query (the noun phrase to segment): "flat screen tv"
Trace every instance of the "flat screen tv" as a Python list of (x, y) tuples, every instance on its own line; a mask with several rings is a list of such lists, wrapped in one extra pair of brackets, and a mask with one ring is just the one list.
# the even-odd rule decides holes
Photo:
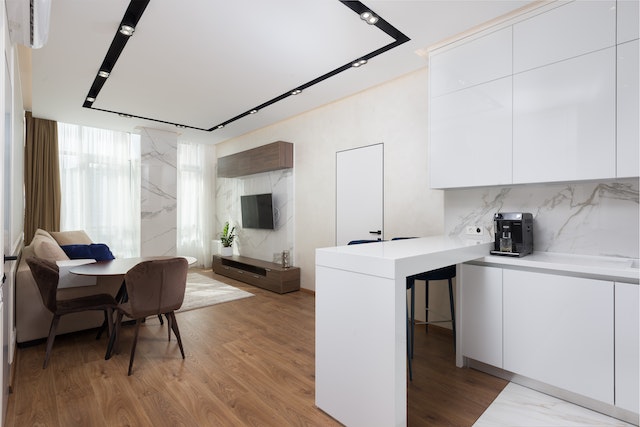
[(274, 219), (272, 193), (267, 194), (245, 195), (241, 197), (242, 228), (263, 229), (268, 229), (272, 230), (275, 228)]

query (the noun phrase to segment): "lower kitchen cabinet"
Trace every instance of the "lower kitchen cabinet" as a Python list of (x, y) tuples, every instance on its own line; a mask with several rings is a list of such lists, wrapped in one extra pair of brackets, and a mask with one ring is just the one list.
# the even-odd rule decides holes
[(615, 406), (637, 413), (640, 412), (640, 400), (638, 383), (640, 354), (639, 349), (640, 324), (639, 303), (639, 286), (635, 284), (622, 283), (616, 282), (615, 287)]
[(464, 327), (461, 331), (461, 348), (464, 356), (494, 366), (502, 368), (502, 327), (503, 323), (502, 314), (502, 278), (503, 270), (498, 268), (465, 264), (461, 265), (461, 279), (459, 283), (463, 284), (460, 290), (460, 306), (459, 310), (462, 323)]
[(516, 270), (503, 269), (503, 369), (613, 405), (614, 401), (614, 287), (613, 282)]

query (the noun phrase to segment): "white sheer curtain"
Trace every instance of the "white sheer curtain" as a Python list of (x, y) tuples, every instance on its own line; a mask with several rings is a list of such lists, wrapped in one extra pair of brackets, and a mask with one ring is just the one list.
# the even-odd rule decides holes
[(140, 141), (139, 136), (127, 133), (62, 123), (58, 123), (58, 130), (62, 197), (61, 210), (61, 230), (84, 229), (95, 243), (106, 243), (116, 257), (126, 257), (139, 256), (140, 248)]
[(177, 251), (179, 255), (196, 257), (198, 266), (211, 267), (211, 244), (213, 225), (215, 218), (214, 200), (215, 186), (213, 177), (215, 149), (214, 145), (180, 142), (178, 146), (178, 182), (177, 245)]

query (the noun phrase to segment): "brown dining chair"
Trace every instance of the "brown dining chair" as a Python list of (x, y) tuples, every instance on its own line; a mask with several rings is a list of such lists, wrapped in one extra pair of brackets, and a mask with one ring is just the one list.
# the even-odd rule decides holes
[(134, 338), (131, 350), (128, 375), (131, 375), (140, 326), (146, 317), (164, 314), (167, 319), (169, 339), (172, 330), (176, 336), (182, 357), (185, 358), (183, 347), (174, 311), (180, 308), (183, 302), (186, 285), (186, 281), (188, 266), (187, 260), (183, 258), (172, 258), (166, 259), (145, 261), (138, 264), (128, 271), (124, 279), (128, 296), (128, 300), (119, 304), (115, 332), (115, 349), (117, 353), (121, 325), (123, 316), (136, 320)]
[(117, 303), (113, 296), (108, 294), (98, 294), (62, 300), (57, 299), (57, 291), (59, 280), (59, 269), (56, 263), (47, 260), (35, 257), (28, 257), (26, 261), (31, 271), (45, 306), (53, 315), (46, 346), (46, 350), (43, 369), (47, 367), (53, 344), (55, 339), (57, 327), (61, 316), (72, 313), (93, 310), (100, 310), (104, 312), (105, 317), (105, 321), (109, 327), (109, 334), (112, 334), (113, 322), (113, 310), (117, 307)]

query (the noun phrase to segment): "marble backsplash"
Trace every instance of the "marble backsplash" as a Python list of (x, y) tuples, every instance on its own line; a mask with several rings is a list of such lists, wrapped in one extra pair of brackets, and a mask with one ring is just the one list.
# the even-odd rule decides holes
[[(235, 227), (238, 236), (233, 245), (234, 254), (274, 262), (280, 262), (282, 250), (290, 250), (290, 265), (295, 265), (293, 246), (294, 238), (294, 212), (293, 169), (286, 169), (235, 178), (216, 178), (216, 236), (228, 220)], [(241, 195), (272, 193), (274, 208), (275, 230), (246, 229), (242, 228), (240, 200)], [(213, 252), (218, 253), (217, 243), (214, 243)]]
[(538, 251), (635, 258), (639, 258), (639, 238), (640, 228), (638, 179), (622, 179), (613, 181), (583, 182), (521, 185), (505, 187), (489, 187), (445, 190), (445, 234), (464, 237), (466, 226), (477, 225), (482, 227), (487, 234), (493, 235), (493, 213), (498, 212), (531, 212), (534, 218), (534, 250)]

